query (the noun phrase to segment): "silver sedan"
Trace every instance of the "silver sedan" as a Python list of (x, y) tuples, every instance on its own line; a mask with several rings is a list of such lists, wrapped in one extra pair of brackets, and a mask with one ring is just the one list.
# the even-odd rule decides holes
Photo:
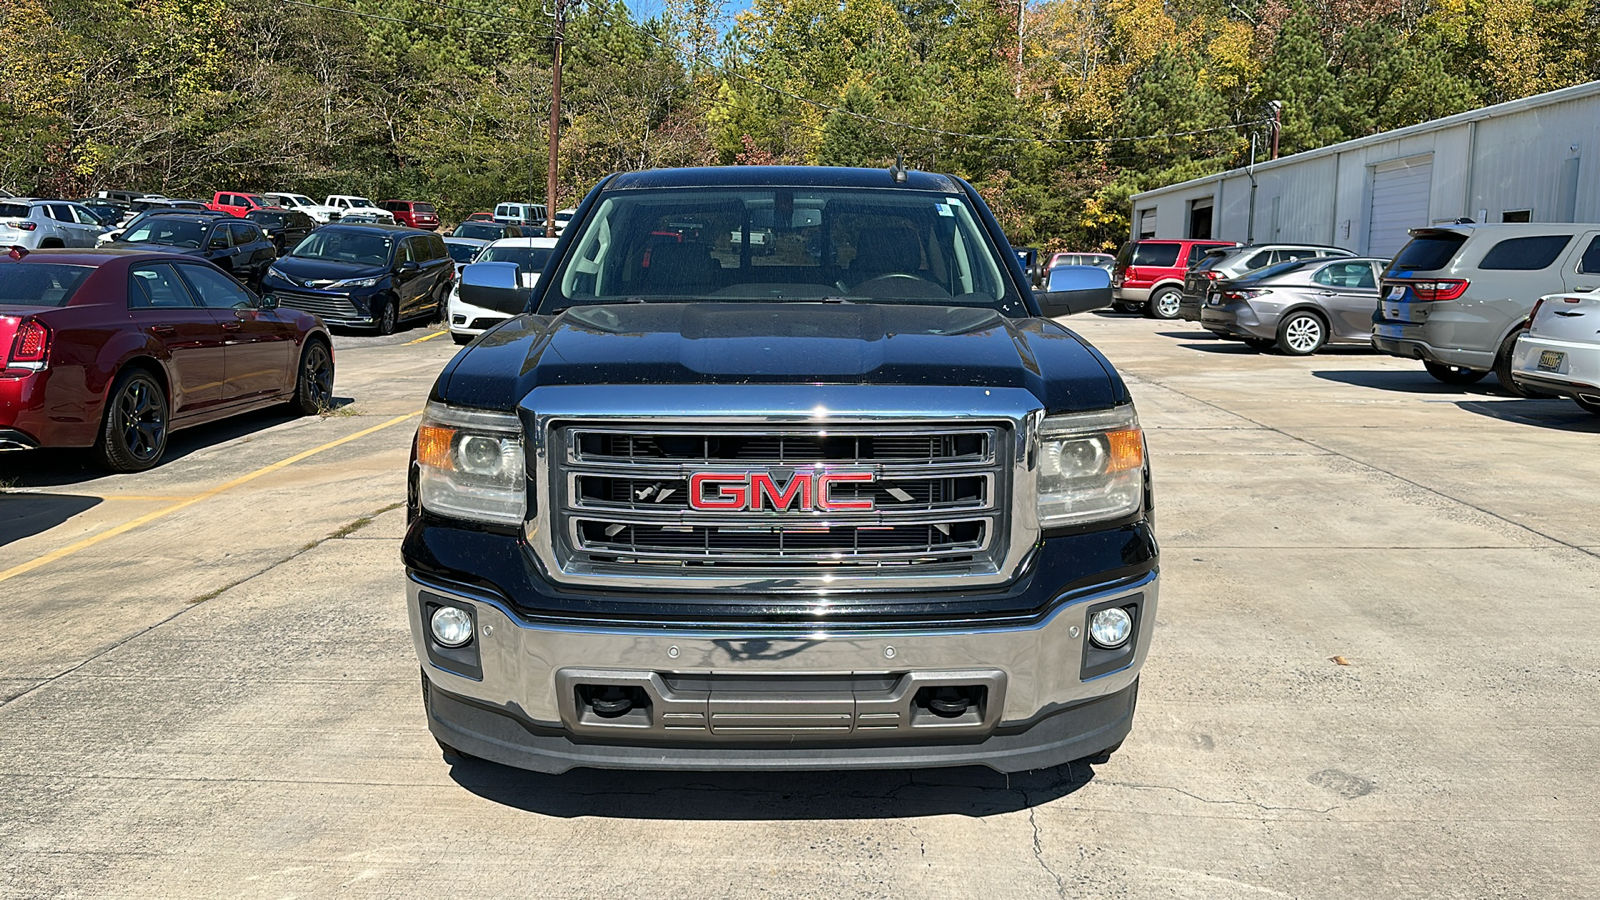
[(1515, 343), (1511, 365), (1512, 379), (1519, 387), (1571, 398), (1586, 411), (1600, 416), (1600, 291), (1547, 295), (1534, 306), (1529, 329), (1518, 336)]
[(1372, 316), (1379, 300), (1378, 277), (1389, 261), (1380, 258), (1308, 258), (1282, 263), (1216, 284), (1201, 310), (1201, 325), (1221, 337), (1239, 339), (1261, 351), (1277, 348), (1287, 355), (1310, 355), (1330, 343), (1370, 345)]

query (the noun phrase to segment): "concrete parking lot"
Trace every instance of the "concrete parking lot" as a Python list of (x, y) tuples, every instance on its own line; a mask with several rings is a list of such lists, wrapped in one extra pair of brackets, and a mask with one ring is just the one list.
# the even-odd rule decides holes
[(1098, 313), (1071, 320), (1130, 380), (1154, 459), (1164, 570), (1162, 601), (1133, 735), (1111, 762), (1006, 777), (984, 770), (785, 775), (576, 772), (549, 778), (478, 763), (445, 764), (424, 726), (398, 556), (407, 447), (431, 378), (457, 348), (423, 328), (386, 340), (340, 338), (336, 412), (316, 419), (261, 414), (176, 436), (168, 462), (146, 474), (104, 477), (73, 456), (0, 458), (0, 897), (10, 897), (1254, 897), (1593, 897), (1600, 882), (1600, 494), (1600, 421), (1569, 402), (1512, 400), (1487, 381), (1465, 392), (1434, 383), (1418, 364), (1348, 349), (1296, 360), (1210, 339), (1192, 326)]

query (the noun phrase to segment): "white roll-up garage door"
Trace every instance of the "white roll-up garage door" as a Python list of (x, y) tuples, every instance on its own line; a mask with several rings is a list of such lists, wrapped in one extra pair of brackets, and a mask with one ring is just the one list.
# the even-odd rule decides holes
[(1417, 159), (1384, 163), (1375, 167), (1369, 207), (1368, 255), (1382, 258), (1391, 258), (1407, 243), (1409, 229), (1428, 225), (1431, 189), (1431, 156)]

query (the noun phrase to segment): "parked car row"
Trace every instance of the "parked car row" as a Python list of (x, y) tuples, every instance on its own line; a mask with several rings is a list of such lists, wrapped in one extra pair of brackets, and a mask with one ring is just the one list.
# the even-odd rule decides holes
[[(1119, 253), (1113, 275), (1114, 294), (1121, 308), (1138, 307), (1157, 318), (1183, 317), (1221, 337), (1240, 340), (1259, 350), (1306, 356), (1330, 344), (1368, 345), (1388, 355), (1419, 360), (1430, 375), (1445, 384), (1470, 385), (1493, 373), (1502, 387), (1518, 396), (1568, 396), (1588, 411), (1600, 414), (1600, 224), (1540, 223), (1458, 224), (1413, 228), (1410, 240), (1392, 260), (1357, 256), (1342, 248), (1304, 244), (1232, 245), (1183, 240), (1132, 240)], [(1178, 279), (1179, 262), (1193, 260)]]

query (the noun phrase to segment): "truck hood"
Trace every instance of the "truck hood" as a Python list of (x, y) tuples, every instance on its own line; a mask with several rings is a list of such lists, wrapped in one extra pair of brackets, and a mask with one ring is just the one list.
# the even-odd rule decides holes
[(988, 309), (874, 304), (655, 303), (576, 307), (553, 317), (525, 315), (510, 320), (458, 355), (440, 376), (435, 396), (453, 404), (510, 410), (536, 386), (600, 384), (853, 384), (1025, 388), (1049, 411), (1096, 410), (1125, 401), (1127, 393), (1107, 362), (1074, 334), (1048, 319), (1010, 319)]

